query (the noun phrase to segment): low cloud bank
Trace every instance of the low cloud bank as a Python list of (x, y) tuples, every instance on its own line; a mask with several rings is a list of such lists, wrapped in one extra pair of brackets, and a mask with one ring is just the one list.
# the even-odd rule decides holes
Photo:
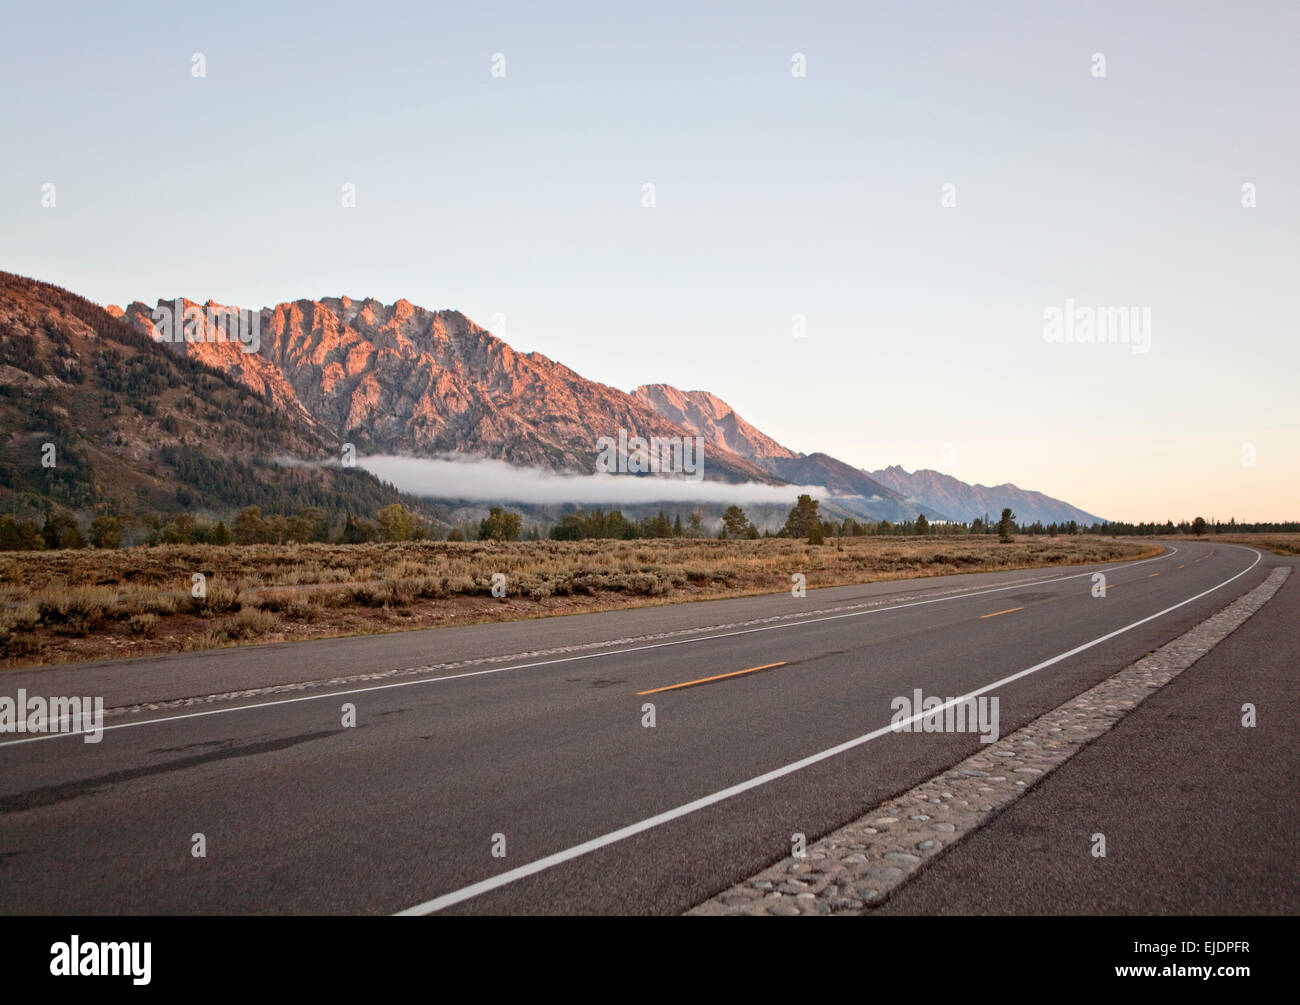
[(831, 496), (827, 489), (817, 486), (775, 486), (752, 482), (735, 484), (712, 481), (698, 481), (661, 475), (592, 474), (568, 475), (539, 469), (518, 467), (501, 460), (477, 458), (426, 458), (380, 455), (357, 458), (356, 465), (407, 493), (420, 496), (547, 505), (570, 503), (601, 506), (683, 502), (751, 504), (792, 504), (799, 494), (806, 493), (820, 499)]

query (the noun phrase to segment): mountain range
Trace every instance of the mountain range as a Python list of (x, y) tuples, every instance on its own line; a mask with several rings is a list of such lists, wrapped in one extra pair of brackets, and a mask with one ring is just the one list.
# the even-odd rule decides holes
[(1063, 523), (1074, 521), (1082, 525), (1100, 522), (1099, 518), (1076, 507), (1038, 492), (1022, 489), (1010, 483), (995, 486), (973, 485), (934, 470), (919, 470), (910, 474), (897, 465), (870, 472), (871, 477), (906, 497), (947, 513), (960, 514), (959, 518), (967, 520), (984, 514), (996, 520), (1004, 507), (1010, 507), (1021, 523)]
[(729, 449), (791, 483), (826, 486), (843, 502), (847, 499), (879, 500), (877, 508), (902, 507), (908, 520), (923, 512), (929, 519), (969, 520), (987, 515), (996, 519), (1004, 507), (1011, 507), (1020, 522), (1064, 523), (1072, 520), (1084, 525), (1099, 522), (1099, 518), (1060, 500), (1007, 483), (997, 486), (972, 485), (936, 471), (922, 469), (910, 474), (898, 465), (871, 472), (856, 468), (823, 453), (805, 455), (786, 448), (745, 421), (725, 402), (707, 391), (682, 391), (667, 384), (641, 385), (632, 393), (667, 417), (701, 435), (711, 447)]
[[(1061, 501), (1011, 485), (973, 486), (938, 472), (866, 471), (822, 453), (797, 453), (748, 423), (724, 401), (708, 392), (648, 383), (629, 393), (588, 379), (540, 353), (519, 353), (458, 311), (343, 297), (295, 301), (256, 311), (256, 351), (215, 337), (211, 318), (234, 308), (185, 300), (102, 308), (50, 284), (0, 272), (0, 434), (17, 457), (0, 462), (0, 493), (19, 494), (31, 505), (43, 495), (68, 505), (165, 504), (172, 496), (213, 507), (243, 505), (242, 488), (259, 481), (265, 506), (280, 494), (311, 496), (313, 505), (343, 506), (345, 494), (359, 490), (379, 504), (403, 494), (355, 470), (322, 464), (350, 442), (360, 455), (487, 458), (548, 472), (592, 473), (602, 436), (700, 436), (706, 444), (705, 477), (718, 482), (825, 487), (834, 495), (823, 504), (829, 513), (868, 519), (968, 519), (1010, 505), (1021, 521), (1094, 523), (1097, 518)], [(153, 338), (156, 310), (194, 317), (194, 341), (158, 342)], [(32, 471), (32, 444), (44, 434), (63, 441), (70, 467)], [(83, 483), (58, 489), (60, 477)]]

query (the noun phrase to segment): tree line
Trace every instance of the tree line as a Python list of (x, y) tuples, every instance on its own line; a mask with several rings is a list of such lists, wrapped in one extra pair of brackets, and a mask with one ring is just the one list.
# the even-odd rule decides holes
[[(0, 551), (120, 547), (130, 537), (144, 544), (213, 544), (360, 543), (432, 540), (541, 540), (542, 528), (535, 524), (524, 531), (522, 515), (494, 505), (483, 520), (443, 531), (399, 503), (391, 503), (367, 517), (348, 513), (341, 524), (328, 518), (321, 507), (305, 506), (290, 514), (266, 513), (257, 505), (246, 506), (229, 521), (204, 522), (185, 512), (170, 515), (154, 514), (129, 519), (106, 515), (96, 516), (84, 527), (70, 511), (50, 505), (41, 522), (0, 516)], [(805, 539), (820, 545), (828, 538), (871, 536), (992, 535), (1007, 543), (1014, 535), (1045, 536), (1092, 534), (1124, 536), (1197, 535), (1228, 533), (1300, 532), (1300, 522), (1250, 523), (1207, 521), (1201, 516), (1189, 521), (1158, 523), (1020, 523), (1009, 507), (996, 519), (983, 515), (966, 522), (933, 522), (921, 513), (914, 520), (863, 522), (851, 518), (822, 519), (818, 501), (806, 494), (799, 496), (780, 529), (760, 532), (741, 507), (732, 504), (723, 514), (717, 534), (705, 529), (702, 515), (694, 510), (684, 523), (680, 513), (671, 519), (661, 510), (654, 516), (631, 520), (619, 510), (580, 510), (562, 515), (545, 534), (552, 540), (692, 538), (749, 539), (776, 537)]]

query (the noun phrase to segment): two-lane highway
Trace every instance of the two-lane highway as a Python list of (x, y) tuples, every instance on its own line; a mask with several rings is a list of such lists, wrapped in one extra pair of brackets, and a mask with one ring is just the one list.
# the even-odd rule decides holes
[[(662, 913), (679, 912), (787, 854), (796, 831), (812, 840), (979, 749), (977, 733), (893, 733), (891, 703), (898, 696), (997, 696), (1003, 735), (1072, 697), (1226, 605), (1265, 577), (1270, 563), (1248, 547), (1180, 542), (1155, 559), (1119, 565), (949, 577), (525, 623), (458, 629), (274, 648), (310, 652), (318, 679), (393, 667), (392, 646), (417, 647), (430, 670), (302, 691), (281, 691), (110, 717), (101, 743), (63, 736), (0, 739), (0, 909), (9, 912), (575, 912)], [(112, 706), (158, 691), (170, 660), (86, 670), (85, 682), (111, 681)], [(174, 658), (177, 678), (192, 682), (200, 669), (250, 681), (256, 649)], [(70, 686), (73, 669), (53, 668), (6, 677), (0, 693), (104, 693)], [(439, 669), (479, 651), (501, 656), (524, 637), (564, 654)], [(265, 650), (262, 684), (279, 683)], [(642, 641), (597, 648), (592, 641), (631, 638)], [(355, 705), (355, 728), (342, 724)], [(206, 857), (193, 856), (199, 834)]]

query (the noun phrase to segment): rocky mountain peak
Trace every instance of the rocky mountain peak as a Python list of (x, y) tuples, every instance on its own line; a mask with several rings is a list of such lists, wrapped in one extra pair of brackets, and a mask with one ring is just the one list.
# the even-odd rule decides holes
[[(246, 353), (240, 345), (215, 341), (177, 342), (173, 348), (225, 371), (262, 396), (306, 416), (340, 440), (354, 443), (361, 452), (434, 456), (461, 452), (508, 461), (517, 465), (573, 472), (592, 471), (598, 454), (597, 439), (626, 430), (629, 436), (684, 436), (696, 433), (634, 396), (588, 379), (538, 353), (521, 354), (456, 310), (428, 310), (402, 298), (388, 306), (371, 297), (358, 302), (344, 296), (316, 301), (298, 300), (259, 310), (260, 336), (256, 352)], [(707, 439), (706, 478), (776, 482), (771, 473), (727, 445), (726, 435)], [(151, 309), (138, 301), (126, 310), (125, 318), (142, 332), (152, 333)]]
[(634, 389), (633, 396), (655, 410), (661, 415), (703, 437), (710, 446), (731, 451), (765, 468), (772, 459), (791, 459), (802, 456), (783, 446), (745, 421), (728, 403), (707, 391), (683, 391), (668, 384), (647, 384)]

